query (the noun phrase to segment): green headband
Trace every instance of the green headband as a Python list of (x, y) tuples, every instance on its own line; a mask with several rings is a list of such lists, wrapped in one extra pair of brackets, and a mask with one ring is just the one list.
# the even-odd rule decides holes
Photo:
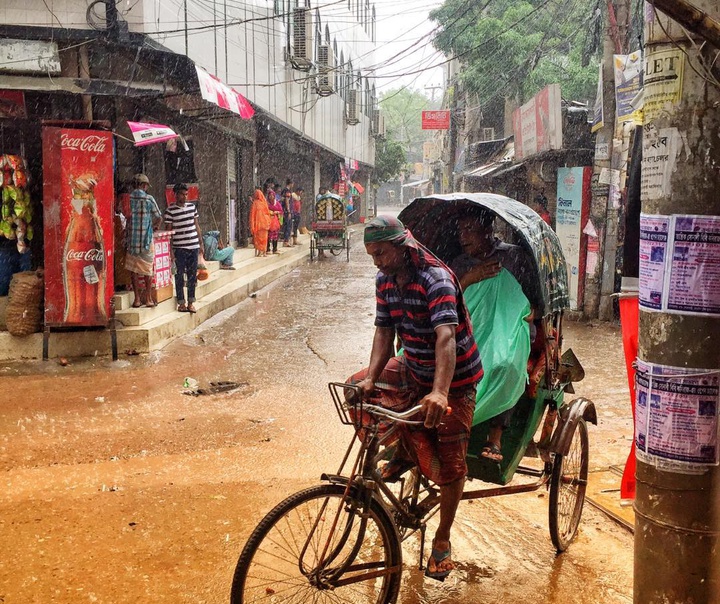
[(384, 216), (378, 216), (367, 223), (364, 233), (364, 243), (391, 242), (397, 242), (401, 243), (407, 238), (407, 231), (403, 223), (394, 217)]

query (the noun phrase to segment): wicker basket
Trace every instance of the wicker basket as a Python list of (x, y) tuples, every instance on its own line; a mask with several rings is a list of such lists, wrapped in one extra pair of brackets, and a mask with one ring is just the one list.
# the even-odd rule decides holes
[(8, 331), (15, 336), (26, 336), (42, 330), (44, 287), (42, 273), (35, 271), (28, 271), (14, 274), (10, 284), (8, 303), (6, 311), (6, 322)]

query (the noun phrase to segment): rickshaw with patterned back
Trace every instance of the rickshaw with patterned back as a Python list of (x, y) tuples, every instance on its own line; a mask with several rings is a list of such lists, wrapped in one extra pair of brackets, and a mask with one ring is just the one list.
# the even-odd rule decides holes
[(317, 197), (315, 204), (314, 219), (312, 223), (312, 234), (310, 244), (310, 260), (314, 260), (315, 256), (328, 251), (333, 255), (338, 256), (344, 251), (349, 262), (350, 240), (350, 232), (347, 227), (347, 217), (345, 203), (341, 197), (329, 192)]
[[(467, 460), (469, 477), (502, 486), (478, 491), (466, 491), (464, 499), (533, 490), (550, 482), (550, 531), (553, 542), (560, 552), (565, 549), (574, 536), (580, 519), (586, 488), (589, 458), (586, 422), (596, 423), (595, 404), (584, 398), (577, 398), (566, 404), (564, 394), (574, 392), (571, 384), (584, 378), (584, 371), (572, 350), (562, 351), (562, 325), (564, 312), (569, 306), (567, 267), (557, 235), (534, 211), (518, 201), (499, 195), (484, 193), (456, 193), (415, 199), (398, 216), (416, 238), (449, 265), (462, 253), (458, 233), (458, 221), (464, 216), (480, 210), (494, 216), (496, 229), (502, 224), (509, 242), (521, 247), (528, 260), (526, 265), (532, 273), (530, 280), (537, 284), (533, 308), (536, 333), (527, 361), (527, 381), (516, 385), (519, 393), (512, 417), (502, 436), (502, 461), (496, 462), (481, 455), (482, 445), (488, 441), (490, 418), (473, 424)], [(486, 316), (480, 319), (491, 329), (476, 335), (480, 349), (492, 350), (497, 337), (491, 328), (501, 322)], [(519, 465), (524, 456), (538, 456), (545, 462), (542, 470)], [(470, 311), (474, 327), (478, 314), (493, 311), (493, 304), (480, 304)], [(516, 473), (536, 476), (538, 481), (509, 484)], [(491, 375), (485, 374), (484, 380), (503, 380), (502, 371)], [(481, 398), (489, 389), (478, 387), (478, 408), (482, 403)], [(537, 443), (533, 440), (540, 427)]]

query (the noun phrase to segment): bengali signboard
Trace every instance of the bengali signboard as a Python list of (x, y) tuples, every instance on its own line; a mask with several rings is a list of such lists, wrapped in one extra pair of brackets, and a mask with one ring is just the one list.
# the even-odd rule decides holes
[(445, 130), (449, 129), (451, 112), (448, 110), (439, 110), (435, 111), (422, 111), (422, 130), (431, 130), (436, 129), (441, 130)]
[(532, 100), (513, 112), (513, 123), (515, 154), (517, 161), (544, 151), (562, 148), (562, 134), (561, 93), (559, 84), (552, 84), (540, 91)]
[(556, 226), (555, 230), (561, 245), (566, 260), (569, 285), (570, 308), (576, 310), (582, 307), (587, 247), (587, 235), (582, 232), (589, 215), (590, 185), (592, 173), (592, 168), (586, 167), (573, 167), (571, 168), (558, 168), (557, 187)]

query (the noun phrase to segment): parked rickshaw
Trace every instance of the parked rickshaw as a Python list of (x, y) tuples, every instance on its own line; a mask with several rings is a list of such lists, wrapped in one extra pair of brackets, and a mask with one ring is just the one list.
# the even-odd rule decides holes
[[(419, 406), (400, 413), (364, 402), (355, 388), (343, 383), (330, 383), (330, 392), (341, 422), (354, 428), (352, 440), (336, 474), (322, 474), (323, 483), (292, 495), (269, 512), (249, 537), (236, 567), (231, 594), (231, 603), (323, 601), (394, 603), (398, 597), (403, 569), (401, 542), (419, 531), (421, 544), (419, 567), (423, 568), (426, 524), (439, 509), (439, 488), (413, 469), (394, 485), (386, 484), (377, 463), (389, 457), (385, 445), (392, 442), (399, 423), (418, 423)], [(558, 552), (564, 551), (576, 535), (586, 492), (589, 461), (587, 422), (597, 423), (594, 403), (582, 397), (565, 403), (565, 392), (573, 393), (572, 382), (584, 378), (584, 372), (570, 349), (562, 354), (562, 319), (569, 302), (565, 260), (556, 235), (537, 214), (519, 202), (498, 195), (465, 193), (417, 198), (399, 216), (417, 238), (447, 263), (460, 253), (456, 220), (471, 207), (480, 207), (496, 216), (496, 226), (506, 226), (509, 239), (521, 246), (530, 259), (542, 295), (535, 308), (537, 332), (528, 363), (530, 381), (517, 402), (511, 425), (502, 436), (503, 461), (495, 462), (480, 455), (480, 447), (487, 437), (488, 421), (473, 426), (468, 456), (469, 483), (479, 480), (492, 485), (481, 489), (466, 488), (462, 500), (533, 491), (543, 487), (549, 488), (549, 526), (551, 538)], [(527, 466), (519, 465), (524, 456), (537, 458)], [(531, 477), (512, 481), (517, 474)]]
[(347, 261), (349, 261), (350, 247), (350, 231), (347, 227), (347, 215), (344, 201), (340, 196), (329, 192), (316, 198), (315, 209), (315, 219), (312, 223), (312, 234), (310, 244), (310, 256), (311, 262), (319, 252), (329, 251), (334, 256), (338, 256), (345, 250)]

